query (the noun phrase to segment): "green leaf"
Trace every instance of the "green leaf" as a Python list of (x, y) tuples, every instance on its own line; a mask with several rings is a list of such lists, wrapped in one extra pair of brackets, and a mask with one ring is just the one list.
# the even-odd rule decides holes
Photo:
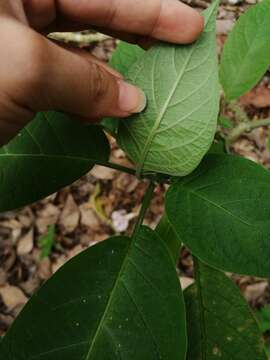
[(223, 138), (218, 138), (220, 139), (215, 139), (215, 140), (212, 144), (208, 152), (208, 154), (216, 154), (214, 153), (221, 154), (226, 154), (226, 146), (225, 142)]
[(270, 306), (268, 305), (266, 306), (265, 306), (256, 312), (256, 316), (258, 320), (260, 328), (262, 333), (269, 332), (270, 334)]
[(145, 52), (141, 47), (121, 41), (114, 52), (112, 58), (110, 62), (110, 65), (116, 70), (120, 72), (123, 76), (127, 75), (130, 68)]
[(222, 127), (226, 129), (231, 129), (233, 128), (233, 124), (231, 119), (224, 116), (220, 116), (218, 119), (218, 124)]
[[(137, 45), (134, 45), (121, 41), (114, 52), (111, 59), (109, 63), (113, 68), (121, 73), (125, 77), (127, 76), (129, 68), (143, 55), (145, 51)], [(107, 131), (114, 136), (116, 136), (119, 122), (119, 120), (114, 118), (104, 118), (101, 123), (106, 131)]]
[(209, 148), (213, 140), (216, 128), (219, 103), (218, 64), (217, 63), (215, 29), (215, 22), (218, 4), (217, 0), (204, 14), (205, 20), (205, 31), (193, 45), (175, 45), (163, 43), (158, 44), (148, 51), (134, 65), (130, 70), (128, 76), (131, 82), (143, 89), (148, 96), (148, 108), (140, 114), (132, 116), (120, 124), (118, 140), (119, 144), (137, 166), (138, 174), (155, 172), (178, 176), (182, 176), (191, 172), (199, 163)]
[(85, 126), (75, 121), (70, 119), (64, 114), (53, 112), (41, 113), (7, 145), (0, 149), (0, 212), (9, 210), (24, 206), (47, 196), (70, 184), (85, 174), (98, 162), (107, 161), (109, 154), (109, 145), (107, 140), (101, 129), (95, 126)]
[(269, 235), (270, 231), (270, 172), (253, 162), (240, 157), (218, 154), (212, 154), (207, 156), (197, 170), (191, 175), (176, 182), (169, 190), (166, 197), (166, 212), (170, 222), (183, 242), (195, 255), (208, 264), (223, 270), (238, 273), (266, 277), (270, 276), (270, 261), (269, 257), (270, 249)]
[(90, 248), (73, 259), (58, 271), (38, 292), (26, 306), (0, 344), (0, 358), (7, 360), (93, 360), (114, 360), (155, 360), (159, 359), (184, 360), (186, 353), (186, 330), (184, 302), (174, 264), (162, 240), (150, 229), (144, 228), (134, 240), (124, 237), (115, 237)]
[(181, 247), (181, 240), (175, 231), (170, 223), (166, 214), (164, 214), (157, 226), (155, 230), (155, 231), (160, 237), (164, 242), (168, 248), (169, 251), (175, 263), (178, 260)]
[(254, 87), (262, 77), (269, 67), (270, 61), (270, 44), (269, 40), (270, 28), (270, 0), (265, 0), (260, 3), (251, 7), (240, 17), (229, 36), (224, 47), (221, 60), (220, 79), (226, 95), (227, 99), (231, 100), (239, 97)]
[(258, 325), (252, 313), (235, 284), (222, 273), (207, 266), (200, 262), (196, 261), (195, 271), (196, 283), (188, 288), (184, 293), (186, 305), (189, 343), (187, 360), (205, 359), (210, 360), (220, 359), (229, 360), (267, 360), (267, 358)]
[(55, 225), (50, 225), (48, 231), (46, 235), (41, 236), (38, 242), (40, 247), (41, 247), (41, 251), (40, 258), (41, 260), (49, 256), (51, 253), (52, 248), (54, 243), (55, 237)]

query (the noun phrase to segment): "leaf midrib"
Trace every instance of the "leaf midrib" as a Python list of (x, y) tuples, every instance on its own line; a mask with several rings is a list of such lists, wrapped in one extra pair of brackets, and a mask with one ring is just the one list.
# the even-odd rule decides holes
[[(153, 140), (156, 135), (156, 131), (159, 127), (162, 120), (166, 112), (168, 106), (171, 100), (174, 95), (177, 88), (182, 78), (194, 52), (198, 43), (198, 40), (197, 42), (193, 47), (180, 73), (177, 78), (174, 86), (169, 94), (168, 98), (165, 103), (159, 115), (156, 119), (153, 127), (151, 130), (148, 138), (143, 149), (140, 161), (138, 163), (137, 173), (139, 177), (140, 176), (142, 172), (148, 153), (150, 147)], [(207, 19), (205, 19), (205, 28), (211, 18), (213, 11), (215, 11), (215, 6), (209, 14)]]
[(90, 360), (91, 356), (97, 340), (102, 329), (107, 316), (107, 314), (110, 309), (112, 302), (114, 298), (114, 295), (118, 287), (118, 283), (120, 279), (128, 261), (129, 256), (133, 247), (136, 242), (136, 237), (132, 237), (130, 240), (130, 243), (127, 249), (126, 256), (125, 254), (124, 260), (120, 268), (117, 276), (111, 291), (109, 297), (108, 301), (104, 310), (104, 312), (100, 320), (94, 336), (91, 343), (89, 350), (86, 355), (85, 360)]
[(25, 153), (27, 154), (0, 154), (0, 161), (1, 159), (1, 158), (10, 157), (17, 157), (36, 158), (44, 158), (62, 160), (60, 159), (77, 160), (88, 162), (91, 161), (95, 162), (99, 163), (98, 162), (96, 159), (92, 158), (88, 158), (77, 156), (59, 155), (40, 154), (29, 154)]
[(245, 225), (252, 227), (256, 226), (252, 224), (251, 224), (243, 219), (241, 217), (237, 216), (227, 209), (219, 204), (201, 195), (195, 191), (190, 189), (188, 189), (188, 192), (194, 195), (205, 202), (210, 204), (220, 210), (223, 211), (230, 216), (241, 222)]
[(186, 60), (186, 61), (183, 67), (176, 80), (175, 84), (172, 89), (160, 113), (156, 119), (154, 123), (154, 125), (151, 130), (142, 152), (141, 159), (140, 159), (137, 171), (138, 175), (140, 176), (151, 144), (156, 134), (157, 129), (158, 129), (163, 118), (165, 114), (169, 104), (174, 95), (177, 88), (185, 72), (186, 68), (188, 65), (192, 55), (194, 51), (194, 48), (193, 48)]

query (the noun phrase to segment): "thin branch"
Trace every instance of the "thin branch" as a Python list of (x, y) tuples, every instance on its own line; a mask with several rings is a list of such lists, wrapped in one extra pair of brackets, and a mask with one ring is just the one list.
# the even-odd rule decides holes
[(100, 161), (95, 164), (97, 165), (113, 169), (119, 171), (124, 172), (128, 174), (136, 176), (136, 171), (134, 169), (127, 167), (114, 163), (113, 163), (109, 161), (105, 162), (107, 161), (101, 162)]
[(229, 134), (226, 140), (227, 144), (229, 144), (229, 145), (235, 142), (243, 133), (252, 131), (254, 129), (265, 126), (269, 126), (270, 124), (270, 118), (266, 119), (259, 120), (243, 122), (239, 123), (239, 125), (234, 128)]
[(235, 113), (236, 120), (240, 122), (249, 122), (250, 120), (246, 113), (237, 102), (238, 101), (232, 101), (227, 104), (228, 108)]
[(138, 233), (142, 224), (143, 224), (144, 218), (147, 211), (149, 207), (150, 203), (152, 199), (155, 188), (155, 184), (154, 182), (150, 182), (149, 186), (144, 196), (141, 208), (133, 233), (133, 237), (135, 237)]

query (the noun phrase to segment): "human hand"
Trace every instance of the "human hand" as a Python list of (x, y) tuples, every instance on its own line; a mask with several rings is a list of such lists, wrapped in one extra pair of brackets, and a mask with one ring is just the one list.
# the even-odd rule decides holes
[(40, 111), (55, 110), (60, 110), (84, 119), (90, 122), (94, 122), (105, 116), (120, 117), (126, 117), (134, 113), (142, 111), (145, 105), (145, 96), (139, 89), (125, 82), (122, 76), (86, 52), (62, 47), (50, 41), (39, 32), (51, 27), (68, 30), (81, 28), (85, 29), (92, 25), (109, 31), (119, 37), (131, 42), (143, 43), (151, 39), (158, 39), (176, 43), (188, 43), (194, 41), (203, 29), (203, 19), (196, 11), (176, 0), (112, 0), (108, 1), (92, 0), (6, 0), (0, 3), (0, 40), (1, 48), (0, 71), (0, 144), (6, 143)]

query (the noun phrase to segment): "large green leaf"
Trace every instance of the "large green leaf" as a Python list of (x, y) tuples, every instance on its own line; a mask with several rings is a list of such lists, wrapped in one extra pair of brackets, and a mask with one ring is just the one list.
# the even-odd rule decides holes
[(155, 230), (158, 235), (163, 239), (170, 252), (172, 257), (175, 262), (178, 260), (181, 247), (181, 240), (170, 223), (166, 214), (167, 213), (165, 213), (158, 224)]
[(101, 129), (95, 126), (85, 126), (75, 121), (70, 119), (64, 114), (53, 112), (41, 113), (7, 145), (0, 149), (0, 212), (20, 207), (29, 204), (46, 196), (73, 182), (86, 173), (97, 163), (107, 160), (109, 153), (109, 145), (107, 140)]
[(155, 360), (159, 359), (184, 360), (186, 355), (186, 330), (184, 302), (174, 264), (162, 240), (151, 229), (143, 228), (134, 240), (124, 237), (112, 238), (85, 251), (61, 268), (38, 292), (26, 306), (0, 345), (0, 358), (7, 360), (114, 360)]
[[(130, 67), (143, 55), (145, 51), (137, 45), (134, 45), (121, 41), (118, 45), (116, 50), (115, 50), (109, 63), (112, 67), (118, 71), (125, 77), (127, 76)], [(105, 130), (112, 134), (114, 136), (116, 136), (119, 122), (119, 120), (114, 118), (106, 118), (102, 120), (102, 124)]]
[(120, 145), (134, 162), (137, 166), (137, 174), (156, 172), (179, 176), (187, 175), (196, 167), (211, 145), (216, 128), (219, 102), (218, 68), (216, 51), (215, 22), (218, 3), (217, 1), (204, 13), (205, 21), (205, 30), (197, 42), (191, 45), (176, 45), (160, 43), (155, 46), (139, 59), (130, 70), (128, 76), (131, 81), (144, 90), (148, 98), (148, 108), (141, 113), (120, 123), (118, 140)]
[(258, 325), (248, 305), (241, 295), (235, 284), (222, 273), (209, 267), (198, 261), (195, 261), (195, 273), (196, 283), (187, 289), (184, 294), (186, 305), (189, 343), (187, 360), (200, 360), (204, 359), (211, 360), (217, 359), (226, 360), (267, 360), (262, 339)]
[(248, 91), (257, 84), (269, 67), (270, 61), (270, 44), (269, 40), (270, 28), (270, 0), (265, 0), (260, 3), (252, 7), (243, 14), (237, 22), (229, 36), (225, 44), (221, 60), (221, 66), (220, 77), (227, 99), (235, 99)]
[(253, 162), (240, 157), (220, 154), (212, 154), (207, 156), (200, 166), (193, 174), (176, 182), (169, 190), (166, 197), (166, 212), (170, 222), (183, 242), (194, 254), (207, 263), (223, 270), (237, 273), (264, 276), (270, 276), (270, 243), (269, 239), (270, 233), (270, 172)]

